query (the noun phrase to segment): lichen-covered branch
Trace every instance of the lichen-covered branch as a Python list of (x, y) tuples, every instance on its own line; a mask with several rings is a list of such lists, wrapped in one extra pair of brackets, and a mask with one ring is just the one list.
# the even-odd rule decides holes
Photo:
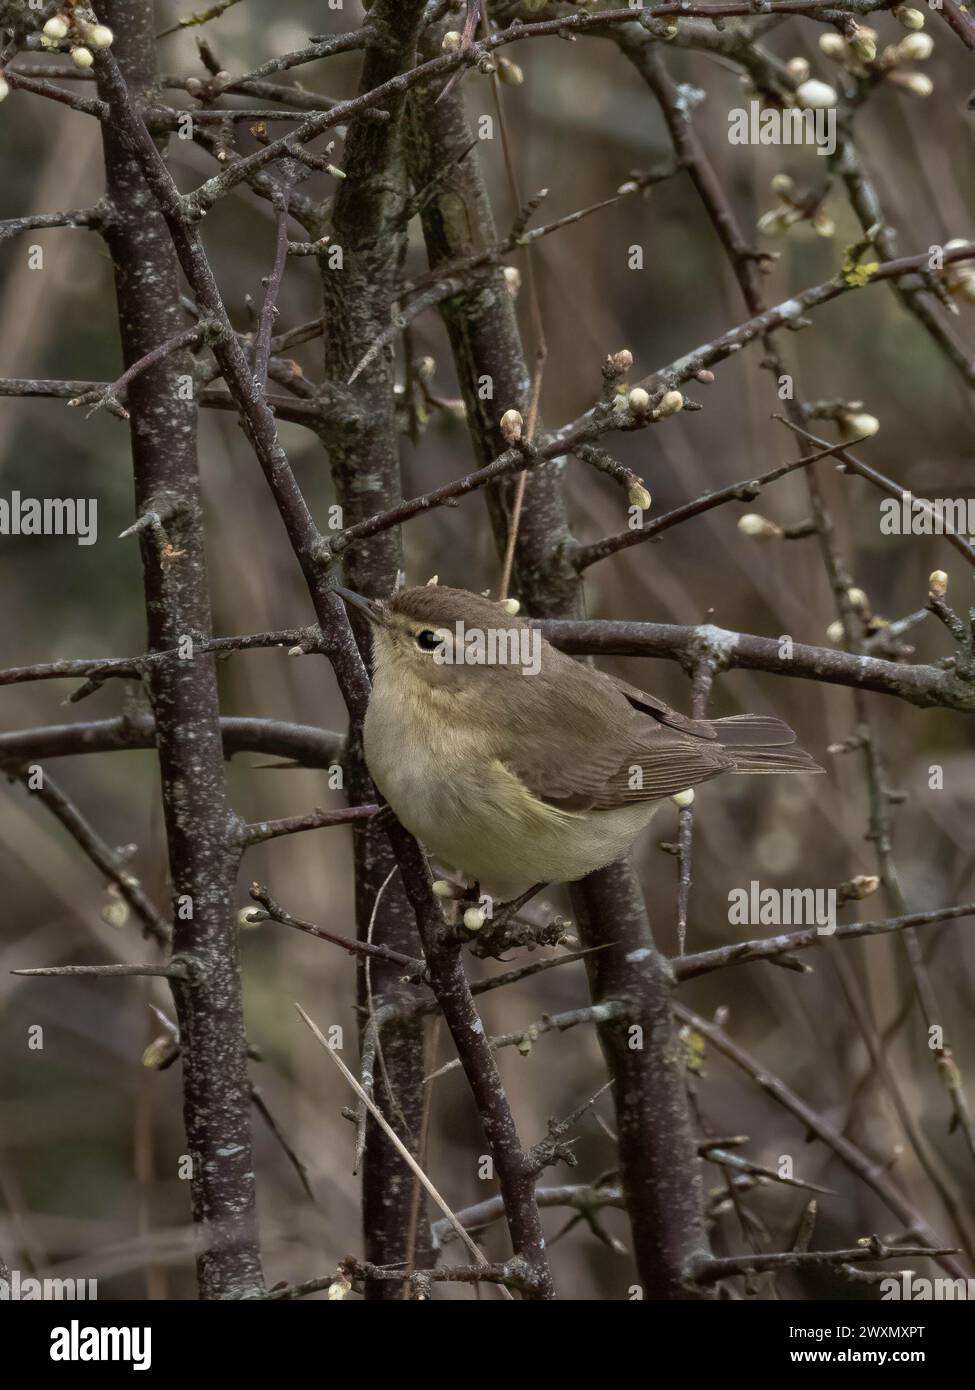
[[(201, 1298), (249, 1297), (263, 1289), (256, 1223), (256, 1195), (250, 1132), (250, 1097), (233, 894), (237, 862), (236, 823), (227, 798), (214, 660), (204, 655), (192, 661), (173, 659), (154, 666), (149, 677), (174, 899), (173, 952), (192, 967), (192, 981), (173, 982), (182, 1050), (184, 1121), (191, 1160), (193, 1216), (202, 1229), (198, 1267)], [(141, 534), (149, 649), (172, 649), (187, 637), (208, 638), (211, 620), (195, 442), (196, 408), (179, 395), (177, 377), (185, 365), (176, 354), (161, 356), (132, 380), (128, 394), (137, 516), (152, 510), (166, 516), (165, 543), (152, 531)], [(106, 123), (103, 128), (107, 190), (114, 212), (105, 233), (114, 264), (123, 354), (127, 368), (179, 333), (179, 283), (168, 231), (123, 131)], [(155, 86), (154, 6), (148, 1), (107, 0), (99, 9), (117, 33), (116, 58), (133, 102), (144, 101)]]

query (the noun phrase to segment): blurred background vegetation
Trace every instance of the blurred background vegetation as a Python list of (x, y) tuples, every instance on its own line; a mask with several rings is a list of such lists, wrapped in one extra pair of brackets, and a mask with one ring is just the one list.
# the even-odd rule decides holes
[[(192, 1296), (187, 1187), (175, 1175), (182, 1142), (177, 1069), (147, 1071), (139, 1056), (160, 1028), (147, 1005), (169, 1006), (161, 981), (26, 981), (9, 975), (17, 966), (143, 958), (134, 924), (115, 930), (102, 919), (106, 886), (59, 826), (16, 785), (0, 788), (0, 860), (5, 906), (0, 948), (0, 1248), (12, 1266), (98, 1278), (100, 1297)], [(594, 401), (606, 352), (628, 347), (642, 376), (748, 317), (724, 257), (690, 182), (681, 175), (544, 240), (535, 257), (549, 354), (541, 410), (549, 427), (573, 418)], [(67, 538), (0, 538), (1, 665), (138, 652), (145, 641), (137, 543), (114, 539), (133, 519), (128, 430), (104, 411), (89, 419), (54, 400), (1, 401), (2, 495), (97, 497), (99, 543), (81, 548)], [(264, 1056), (254, 1076), (309, 1172), (318, 1203), (309, 1202), (279, 1146), (255, 1116), (261, 1215), (268, 1281), (320, 1276), (361, 1243), (347, 1092), (294, 1015), (293, 1000), (355, 1039), (353, 962), (322, 944), (270, 923), (242, 941), (249, 1038)], [(874, 868), (866, 795), (856, 756), (827, 758), (825, 747), (853, 733), (851, 694), (842, 689), (737, 671), (717, 681), (714, 711), (775, 710), (829, 770), (819, 779), (725, 779), (700, 791), (688, 950), (728, 941), (727, 893), (757, 877), (766, 885), (828, 887)], [(814, 328), (783, 336), (803, 397), (862, 400), (881, 428), (860, 455), (922, 496), (968, 496), (975, 462), (972, 396), (888, 288), (879, 285), (816, 310)], [(680, 996), (706, 1014), (725, 1005), (730, 1032), (891, 1172), (950, 1244), (957, 1235), (910, 1152), (824, 947), (805, 976), (756, 964), (693, 983)], [(737, 532), (735, 503), (592, 569), (585, 586), (591, 615), (719, 626), (824, 645), (834, 613), (815, 541), (759, 543)], [(671, 156), (656, 102), (612, 42), (540, 40), (512, 49), (526, 81), (502, 90), (523, 190), (549, 189), (543, 221), (611, 195), (628, 177)], [(972, 233), (975, 182), (968, 54), (932, 15), (934, 93), (924, 101), (882, 85), (857, 120), (860, 148), (905, 255)], [(121, 371), (110, 261), (88, 231), (50, 230), (0, 245), (0, 375), (112, 380)], [(975, 856), (972, 724), (963, 717), (873, 696), (871, 702), (905, 804), (896, 810), (896, 858), (914, 911), (972, 898)], [(202, 411), (199, 444), (217, 634), (301, 625), (313, 619), (307, 595), (258, 469), (232, 413)], [(690, 392), (706, 408), (611, 442), (616, 455), (648, 480), (657, 512), (793, 457), (792, 438), (769, 418), (778, 405), (757, 344), (720, 365), (715, 383)], [(746, 1153), (771, 1166), (790, 1153), (799, 1175), (836, 1190), (820, 1202), (819, 1244), (895, 1229), (880, 1203), (749, 1080), (709, 1053), (694, 1089), (711, 1133), (751, 1135)], [(972, 1202), (973, 1170), (939, 1082), (896, 939), (843, 945), (906, 1099), (952, 1184)], [(31, 95), (14, 92), (0, 111), (3, 216), (93, 204), (103, 187), (96, 123)], [(945, 540), (881, 536), (877, 493), (826, 464), (822, 471), (842, 550), (876, 613), (893, 620), (924, 606), (930, 570), (948, 571), (955, 605), (966, 611), (972, 576)], [(825, 176), (814, 150), (729, 145), (726, 113), (746, 100), (734, 69), (706, 54), (667, 49), (672, 75), (707, 91), (694, 123), (746, 229), (777, 203), (769, 182), (780, 171), (811, 187)], [(167, 892), (154, 754), (127, 752), (61, 760), (52, 771), (110, 844), (134, 844), (132, 867), (162, 905)], [(339, 829), (282, 839), (248, 854), (240, 886), (258, 877), (289, 910), (343, 932), (353, 929), (350, 831)], [(343, 728), (344, 711), (326, 663), (271, 650), (236, 655), (220, 665), (223, 711)], [(527, 1143), (601, 1085), (604, 1071), (592, 1030), (576, 1029), (499, 1059)], [(405, 535), (408, 579), (485, 589), (499, 578), (482, 496), (411, 521)], [(337, 13), (309, 0), (271, 6), (243, 0), (205, 31), (223, 67), (235, 72), (361, 20), (353, 0)], [(273, 256), (270, 209), (245, 191), (217, 206), (204, 230), (228, 305), (241, 329)], [(461, 1074), (435, 1082), (430, 1171), (455, 1209), (488, 1195), (474, 1165), (484, 1142)], [(956, 1058), (969, 1081), (975, 1073), (975, 948), (970, 921), (927, 928), (923, 939)], [(799, 233), (762, 245), (781, 254), (763, 286), (769, 304), (830, 277), (860, 230), (838, 185), (825, 204), (837, 226), (832, 240)], [(230, 768), (233, 803), (248, 820), (341, 804), (319, 772), (267, 770), (239, 755)], [(555, 1282), (566, 1297), (622, 1298), (633, 1281), (632, 1262), (579, 1226), (553, 1248)], [(72, 683), (47, 681), (2, 691), (3, 731), (117, 714), (134, 695), (112, 681), (79, 706), (63, 706)], [(418, 444), (402, 443), (407, 496), (468, 471), (473, 457), (462, 420), (435, 411)], [(485, 998), (488, 1031), (508, 1031), (588, 999), (581, 966)], [(667, 806), (645, 840), (638, 863), (660, 944), (675, 951), (675, 861), (656, 846), (675, 837), (676, 811)], [(565, 474), (577, 535), (587, 541), (626, 525), (619, 489), (573, 460)], [(326, 454), (313, 433), (284, 423), (281, 434), (316, 517), (333, 501)], [(759, 1187), (746, 1200), (775, 1248), (784, 1248), (806, 1199), (785, 1187)], [(313, 258), (289, 263), (277, 324), (286, 328), (316, 315), (320, 296)], [(688, 683), (676, 664), (629, 660), (606, 665), (685, 709)], [(428, 313), (414, 327), (415, 350), (435, 359), (434, 394), (458, 395), (440, 320)], [(764, 40), (779, 57), (807, 56), (817, 77), (831, 76), (815, 45), (821, 26), (793, 19)], [(360, 59), (354, 54), (299, 69), (305, 87), (341, 98), (354, 92)], [(614, 1164), (613, 1142), (591, 1116), (582, 1124), (575, 1179), (591, 1180)], [(764, 494), (756, 509), (786, 524), (808, 514), (804, 480), (793, 475)], [(497, 141), (479, 147), (502, 231), (514, 217)], [(193, 30), (160, 40), (164, 72), (201, 72)], [(169, 160), (184, 189), (211, 167), (194, 146), (173, 140)], [(931, 617), (911, 632), (919, 660), (948, 654), (948, 635)], [(490, 83), (475, 72), (463, 84), (471, 116), (494, 110)], [(858, 1297), (865, 1289), (808, 1277), (782, 1292)], [(716, 1216), (716, 1253), (743, 1248), (734, 1211)], [(312, 341), (294, 354), (314, 380), (322, 346)], [(905, 32), (884, 12), (872, 20), (887, 43)], [(975, 305), (955, 325), (975, 352)], [(44, 247), (44, 270), (27, 270), (28, 243)], [(158, 4), (160, 29), (191, 5)], [(885, 916), (879, 896), (846, 916)], [(625, 1242), (625, 1219), (611, 1212), (604, 1229)], [(930, 764), (944, 766), (944, 790), (928, 790)], [(627, 269), (630, 245), (644, 246), (644, 270)], [(43, 1052), (27, 1049), (32, 1024), (44, 1026)], [(424, 264), (415, 224), (410, 263)], [(566, 1218), (545, 1214), (550, 1240)]]

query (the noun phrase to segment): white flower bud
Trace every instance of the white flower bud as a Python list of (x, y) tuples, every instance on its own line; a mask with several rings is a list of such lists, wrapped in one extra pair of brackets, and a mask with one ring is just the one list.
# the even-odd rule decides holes
[(10, 89), (8, 84), (2, 74), (0, 74), (0, 102), (2, 102), (9, 94)]
[(608, 360), (608, 364), (614, 374), (623, 376), (632, 368), (634, 359), (632, 353), (627, 349), (622, 349), (609, 356)]
[(828, 84), (812, 78), (800, 85), (796, 92), (797, 104), (813, 109), (826, 109), (834, 107), (837, 101), (837, 94), (834, 88)]
[(524, 81), (523, 69), (516, 63), (505, 57), (499, 57), (497, 61), (497, 73), (499, 80), (509, 85), (522, 85)]
[(652, 505), (652, 496), (648, 490), (642, 482), (637, 481), (632, 484), (628, 491), (628, 498), (629, 504), (643, 511), (649, 511)]
[(500, 422), (500, 428), (503, 439), (509, 445), (514, 445), (522, 440), (524, 423), (521, 413), (514, 409), (509, 409), (502, 416)]
[(879, 431), (880, 425), (879, 419), (872, 415), (864, 413), (845, 414), (840, 422), (844, 431), (851, 436), (873, 436)]
[(879, 889), (880, 881), (877, 875), (855, 875), (846, 885), (851, 897), (858, 900), (871, 895)]
[(76, 66), (85, 69), (89, 68), (93, 65), (94, 57), (90, 49), (82, 46), (71, 50), (71, 59)]
[(460, 51), (462, 43), (462, 34), (458, 31), (448, 31), (444, 33), (441, 46), (443, 51), (448, 53)]
[(259, 906), (256, 905), (242, 908), (238, 914), (238, 926), (242, 929), (254, 929), (270, 918), (268, 912)]
[(917, 32), (910, 34), (899, 43), (896, 50), (898, 57), (908, 61), (918, 62), (927, 60), (933, 52), (934, 44), (929, 34), (925, 32)]
[(830, 238), (834, 236), (836, 228), (835, 223), (832, 217), (822, 209), (815, 213), (812, 219), (812, 225), (815, 232), (818, 236), (825, 238)]
[(847, 53), (847, 44), (843, 37), (837, 33), (830, 31), (822, 34), (819, 39), (818, 44), (820, 51), (826, 56), (836, 61), (840, 61)]
[(114, 39), (113, 31), (107, 26), (100, 24), (85, 27), (84, 35), (87, 42), (94, 48), (101, 49), (110, 47)]
[(771, 237), (776, 237), (785, 235), (792, 219), (788, 218), (788, 209), (778, 208), (764, 213), (760, 216), (756, 225), (760, 234)]
[(627, 401), (630, 411), (635, 415), (641, 416), (648, 413), (650, 406), (650, 397), (648, 392), (640, 387), (635, 387), (628, 393)]
[(657, 405), (654, 413), (657, 418), (666, 418), (675, 414), (682, 410), (684, 405), (683, 395), (677, 389), (666, 392)]
[(472, 931), (478, 931), (482, 929), (487, 919), (484, 911), (479, 907), (469, 907), (464, 911), (463, 918), (463, 923), (466, 929)]
[(119, 929), (125, 926), (129, 918), (130, 911), (128, 902), (120, 896), (116, 896), (101, 908), (100, 915), (104, 922), (115, 929)]
[(737, 528), (740, 533), (746, 536), (763, 539), (776, 538), (782, 536), (782, 529), (774, 522), (760, 514), (748, 513), (741, 516), (737, 523)]
[(894, 10), (894, 15), (905, 28), (912, 31), (924, 29), (925, 19), (924, 13), (914, 7), (900, 6)]
[(923, 98), (929, 97), (933, 93), (934, 87), (933, 81), (925, 74), (918, 73), (904, 74), (901, 84), (914, 95)]
[(521, 287), (522, 281), (521, 271), (513, 265), (509, 265), (504, 267), (503, 273), (507, 288), (512, 298), (516, 297)]
[(778, 173), (771, 179), (771, 187), (774, 192), (781, 195), (789, 195), (795, 189), (794, 181), (788, 174), (782, 173)]
[(175, 1038), (165, 1035), (161, 1035), (152, 1041), (145, 1049), (142, 1055), (141, 1062), (142, 1066), (148, 1069), (161, 1070), (165, 1066), (171, 1064), (179, 1052), (179, 1046)]
[(786, 65), (786, 70), (796, 83), (801, 83), (805, 81), (809, 78), (811, 69), (807, 60), (802, 57), (796, 57), (789, 60)]
[(692, 805), (695, 799), (695, 793), (693, 788), (689, 788), (679, 793), (675, 794), (670, 798), (675, 805), (682, 809), (686, 808)]
[(842, 622), (838, 620), (830, 624), (826, 631), (826, 637), (832, 643), (836, 644), (843, 640), (845, 633), (844, 627)]
[(929, 593), (936, 598), (944, 598), (948, 589), (948, 576), (946, 572), (942, 570), (936, 570), (929, 575), (928, 582)]
[(877, 57), (876, 31), (865, 26), (859, 26), (850, 37), (848, 41), (851, 49), (861, 61), (868, 63), (873, 62)]
[(459, 891), (455, 885), (447, 880), (440, 879), (432, 882), (432, 890), (435, 896), (442, 899), (454, 899), (459, 895)]
[(509, 615), (514, 616), (519, 613), (521, 606), (520, 601), (513, 597), (507, 597), (499, 601), (500, 605)]
[(868, 597), (866, 593), (862, 588), (856, 587), (852, 587), (847, 590), (847, 598), (852, 607), (858, 611), (864, 611), (868, 609), (869, 605)]
[(62, 15), (56, 15), (47, 20), (43, 27), (42, 33), (53, 40), (60, 40), (66, 37), (69, 27), (67, 19)]
[(954, 277), (951, 287), (952, 292), (959, 297), (969, 302), (975, 302), (975, 271), (966, 267), (959, 270)]

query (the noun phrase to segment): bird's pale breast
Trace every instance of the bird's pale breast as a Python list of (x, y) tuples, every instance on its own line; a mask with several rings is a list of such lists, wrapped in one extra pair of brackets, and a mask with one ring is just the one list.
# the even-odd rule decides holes
[(439, 862), (505, 897), (535, 883), (572, 881), (625, 855), (654, 812), (655, 803), (640, 802), (608, 811), (566, 812), (537, 799), (485, 746), (484, 731), (445, 717), (436, 700), (412, 700), (408, 687), (396, 681), (379, 679), (374, 687), (364, 728), (365, 755), (373, 779), (401, 822)]

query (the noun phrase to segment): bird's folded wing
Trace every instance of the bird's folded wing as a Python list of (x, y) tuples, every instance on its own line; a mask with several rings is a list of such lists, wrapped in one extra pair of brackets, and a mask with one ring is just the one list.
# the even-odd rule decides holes
[[(493, 755), (516, 776), (528, 792), (551, 807), (570, 813), (612, 809), (674, 795), (729, 770), (756, 772), (815, 770), (815, 764), (804, 754), (787, 747), (796, 739), (791, 729), (773, 716), (745, 715), (712, 721), (691, 719), (629, 684), (588, 667), (573, 667), (577, 680), (558, 682), (558, 698), (544, 704), (549, 720), (552, 708), (558, 709), (558, 721), (550, 736), (539, 740), (535, 718), (548, 673), (525, 682), (517, 691), (525, 710), (509, 702), (509, 718), (494, 731)], [(570, 660), (554, 653), (556, 662)]]
[(651, 725), (649, 720), (635, 712), (619, 691), (601, 673), (552, 651), (540, 674), (509, 684), (505, 720), (494, 721), (488, 730), (492, 754), (519, 779), (530, 793), (551, 805), (567, 811), (585, 811), (592, 806), (641, 738), (633, 736), (634, 725)]
[(614, 768), (596, 767), (591, 760), (572, 769), (508, 764), (532, 794), (547, 804), (569, 812), (611, 809), (673, 795), (734, 767), (733, 757), (715, 742), (687, 738), (664, 729), (657, 725), (645, 739), (635, 740), (621, 763), (617, 746)]
[(629, 758), (624, 761), (593, 801), (592, 809), (608, 809), (674, 795), (733, 768), (734, 758), (715, 742), (688, 738), (657, 726), (640, 743), (635, 745)]
[(605, 672), (599, 673), (614, 686), (628, 701), (633, 708), (649, 715), (661, 723), (692, 736), (714, 741), (717, 737), (711, 726), (711, 721), (697, 720), (678, 712), (661, 700), (617, 677)]
[(673, 709), (664, 702), (632, 685), (606, 673), (602, 673), (625, 697), (633, 708), (647, 714), (661, 723), (693, 737), (716, 741), (727, 747), (742, 747), (781, 746), (796, 742), (796, 734), (784, 721), (772, 715), (744, 714), (712, 720), (702, 720), (689, 717)]

